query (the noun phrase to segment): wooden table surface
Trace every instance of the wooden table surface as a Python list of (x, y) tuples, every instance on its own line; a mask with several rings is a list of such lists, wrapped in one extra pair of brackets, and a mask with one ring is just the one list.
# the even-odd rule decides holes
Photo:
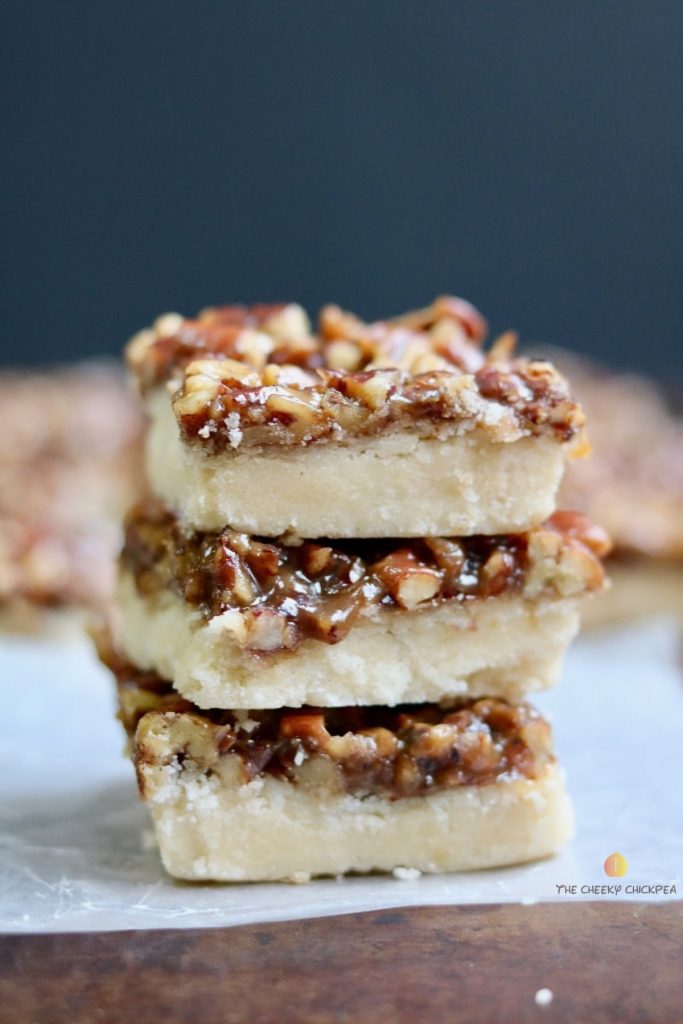
[[(4, 1024), (100, 1024), (189, 1024), (261, 1024), (351, 1022), (478, 1024), (541, 1022), (616, 1022), (620, 1024), (683, 1021), (683, 903), (569, 903), (413, 908), (226, 929), (2, 936), (0, 940), (0, 1021)], [(545, 1007), (535, 1003), (536, 991), (550, 988), (554, 999)]]

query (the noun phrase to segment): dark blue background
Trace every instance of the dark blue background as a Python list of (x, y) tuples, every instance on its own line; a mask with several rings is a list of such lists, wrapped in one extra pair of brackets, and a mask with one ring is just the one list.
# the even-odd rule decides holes
[(369, 0), (278, 0), (61, 2), (5, 3), (2, 63), (5, 103), (2, 166), (6, 247), (0, 359), (5, 362), (45, 361), (119, 349), (126, 336), (164, 309), (189, 312), (214, 301), (298, 298), (312, 308), (332, 299), (372, 317), (395, 313), (445, 291), (459, 292), (479, 304), (497, 330), (513, 325), (527, 338), (573, 346), (624, 366), (644, 367), (669, 380), (682, 375), (683, 7), (679, 2), (644, 2)]

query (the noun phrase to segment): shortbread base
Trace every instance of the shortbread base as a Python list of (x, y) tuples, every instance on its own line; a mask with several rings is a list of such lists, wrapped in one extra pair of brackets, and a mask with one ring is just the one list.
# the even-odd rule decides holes
[(529, 600), (515, 595), (461, 603), (452, 601), (414, 611), (380, 610), (373, 619), (360, 620), (341, 643), (330, 645), (310, 639), (293, 652), (250, 654), (233, 642), (228, 616), (205, 621), (199, 612), (168, 591), (141, 597), (130, 574), (122, 571), (118, 586), (121, 634), (118, 639), (127, 657), (145, 671), (151, 669), (173, 682), (175, 689), (201, 708), (258, 708), (361, 705), (433, 702), (453, 696), (492, 696), (514, 701), (526, 693), (546, 688), (557, 681), (564, 651), (578, 630), (580, 598)]
[(181, 440), (168, 393), (159, 389), (148, 398), (147, 471), (153, 492), (194, 529), (219, 530), (227, 526), (256, 535), (279, 536), (289, 532), (302, 537), (421, 537), (523, 532), (543, 522), (552, 512), (568, 446), (547, 437), (525, 437), (513, 442), (493, 442), (480, 430), (452, 434), (441, 439), (404, 431), (337, 443), (318, 443), (309, 447), (229, 450), (211, 455)]
[(209, 777), (171, 765), (164, 768), (148, 798), (164, 867), (174, 878), (209, 881), (305, 881), (315, 876), (412, 868), (424, 873), (463, 871), (520, 863), (545, 857), (559, 850), (573, 834), (573, 815), (560, 770), (552, 765), (539, 780), (506, 779), (488, 785), (463, 787), (426, 796), (393, 801), (373, 796), (363, 798), (298, 787), (271, 777), (261, 777), (245, 785), (232, 785), (220, 776)]

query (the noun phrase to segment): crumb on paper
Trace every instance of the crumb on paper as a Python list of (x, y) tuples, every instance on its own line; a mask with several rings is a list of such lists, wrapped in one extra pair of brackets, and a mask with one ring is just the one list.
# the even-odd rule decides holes
[(297, 884), (308, 884), (311, 880), (311, 876), (309, 872), (303, 871), (297, 871), (292, 874), (289, 879), (292, 883)]
[(547, 988), (541, 988), (535, 993), (534, 1000), (537, 1006), (548, 1006), (553, 1000), (553, 992)]
[(422, 873), (421, 871), (415, 868), (399, 867), (394, 868), (392, 873), (395, 878), (406, 881), (415, 880), (421, 877)]

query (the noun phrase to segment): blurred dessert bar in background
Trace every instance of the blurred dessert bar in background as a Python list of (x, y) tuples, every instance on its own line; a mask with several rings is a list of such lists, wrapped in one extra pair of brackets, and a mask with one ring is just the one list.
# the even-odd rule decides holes
[(3, 425), (0, 444), (0, 629), (33, 631), (71, 621), (70, 612), (107, 611), (114, 583), (113, 560), (121, 542), (120, 518), (125, 508), (139, 495), (141, 483), (140, 439), (143, 419), (117, 366), (94, 362), (38, 372), (26, 370), (5, 371), (0, 374), (0, 415)]
[(610, 534), (614, 547), (607, 566), (612, 586), (602, 599), (587, 605), (584, 618), (587, 625), (601, 625), (625, 619), (671, 612), (683, 621), (683, 418), (672, 410), (655, 382), (639, 376), (612, 372), (572, 353), (551, 349), (549, 355), (572, 380), (572, 387), (590, 422), (591, 458), (571, 463), (561, 485), (560, 500), (562, 507), (578, 509), (601, 524)]

